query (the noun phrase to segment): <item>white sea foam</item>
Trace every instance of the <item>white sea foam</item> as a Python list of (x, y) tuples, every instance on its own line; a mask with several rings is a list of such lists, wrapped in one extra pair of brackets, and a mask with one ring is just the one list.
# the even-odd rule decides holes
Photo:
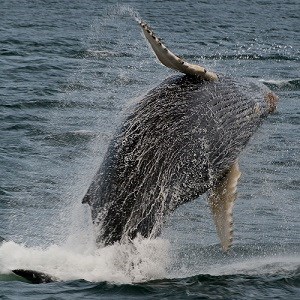
[(222, 275), (229, 275), (244, 274), (253, 276), (258, 275), (263, 275), (282, 274), (294, 271), (298, 269), (300, 265), (300, 257), (295, 255), (274, 255), (276, 256), (264, 257), (257, 257), (246, 259), (240, 261), (234, 262), (230, 264), (216, 265), (211, 266), (207, 271), (208, 274), (217, 276)]
[(292, 81), (295, 81), (292, 79), (283, 79), (279, 80), (278, 78), (278, 80), (274, 79), (260, 79), (259, 81), (263, 82), (264, 83), (268, 83), (276, 85), (280, 85), (278, 86), (288, 84)]
[(146, 281), (166, 277), (166, 270), (168, 262), (169, 242), (162, 239), (149, 240), (145, 239), (135, 239), (132, 244), (118, 244), (98, 249), (91, 246), (80, 253), (76, 250), (76, 246), (71, 250), (69, 246), (65, 247), (53, 245), (45, 249), (24, 247), (26, 246), (18, 244), (11, 241), (3, 243), (0, 247), (0, 274), (8, 274), (14, 269), (28, 269), (43, 272), (63, 281), (69, 280), (84, 279), (88, 281), (95, 282), (107, 281), (118, 283), (128, 283)]
[(299, 90), (299, 88), (300, 78), (297, 78), (293, 79), (282, 79), (278, 80), (272, 79), (261, 79), (260, 81), (267, 85), (269, 85), (272, 87), (280, 89), (284, 89), (285, 88), (289, 90), (293, 89), (298, 90)]

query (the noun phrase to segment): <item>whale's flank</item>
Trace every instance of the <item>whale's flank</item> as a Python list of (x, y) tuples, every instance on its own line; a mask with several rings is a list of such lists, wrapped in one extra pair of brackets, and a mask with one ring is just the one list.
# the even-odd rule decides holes
[(251, 80), (233, 78), (209, 72), (203, 67), (187, 63), (165, 47), (145, 22), (139, 22), (144, 34), (160, 62), (164, 65), (185, 74), (168, 78), (139, 101), (127, 117), (111, 142), (103, 162), (82, 201), (90, 205), (93, 223), (97, 226), (97, 242), (106, 245), (130, 240), (140, 235), (146, 238), (152, 238), (158, 235), (167, 216), (180, 205), (196, 198), (208, 191), (210, 204), (214, 220), (223, 249), (227, 250), (232, 242), (232, 211), (235, 198), (237, 181), (240, 176), (237, 161), (239, 155), (266, 116), (276, 108), (277, 98), (266, 86)]
[[(265, 88), (247, 81), (221, 76), (218, 81), (205, 81), (193, 76), (173, 76), (149, 92), (137, 105), (122, 125), (109, 147), (103, 163), (96, 175), (83, 201), (90, 204), (94, 224), (97, 225), (97, 241), (106, 245), (119, 241), (124, 242), (139, 235), (152, 238), (159, 234), (164, 221), (169, 214), (180, 205), (196, 198), (210, 189), (216, 191), (243, 149), (269, 111), (263, 95)], [(225, 237), (223, 244), (224, 250), (230, 246), (231, 233), (220, 233), (220, 228), (231, 220), (227, 218), (225, 223), (216, 222), (221, 240)], [(231, 216), (231, 209), (227, 208), (227, 216)], [(226, 224), (226, 232), (232, 230)]]

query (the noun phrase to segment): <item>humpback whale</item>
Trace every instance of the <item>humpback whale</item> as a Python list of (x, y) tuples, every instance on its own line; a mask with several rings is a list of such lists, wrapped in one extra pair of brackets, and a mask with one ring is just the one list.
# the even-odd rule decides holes
[(189, 63), (176, 55), (167, 48), (144, 21), (139, 21), (143, 33), (159, 61), (165, 66), (179, 72), (163, 81), (160, 85), (149, 91), (135, 106), (125, 119), (116, 133), (109, 146), (101, 166), (95, 175), (82, 201), (90, 206), (93, 223), (96, 227), (98, 245), (108, 245), (118, 242), (128, 242), (138, 236), (153, 238), (159, 235), (166, 219), (179, 205), (195, 199), (206, 192), (219, 239), (224, 250), (228, 250), (232, 243), (233, 231), (232, 211), (236, 195), (237, 183), (241, 174), (238, 165), (238, 157), (265, 117), (276, 109), (277, 96), (263, 84), (250, 79), (235, 78), (209, 71), (201, 66)]
[[(232, 243), (233, 233), (233, 222), (232, 217), (233, 205), (236, 198), (237, 183), (241, 174), (238, 164), (238, 157), (265, 118), (276, 109), (278, 97), (263, 84), (250, 79), (235, 78), (209, 71), (201, 66), (189, 63), (176, 55), (165, 46), (145, 22), (139, 21), (142, 31), (159, 61), (165, 66), (182, 74), (173, 75), (151, 90), (137, 102), (116, 133), (109, 146), (101, 166), (95, 175), (82, 201), (89, 204), (93, 222), (96, 228), (97, 236), (96, 240), (99, 245), (110, 245), (116, 242), (126, 243), (138, 236), (153, 238), (159, 235), (166, 218), (180, 205), (195, 199), (204, 193), (208, 193), (208, 200), (216, 228), (223, 250), (228, 250)], [(33, 270), (13, 269), (14, 274), (32, 283), (48, 283), (59, 279), (45, 273)], [(7, 241), (0, 237), (0, 245)]]

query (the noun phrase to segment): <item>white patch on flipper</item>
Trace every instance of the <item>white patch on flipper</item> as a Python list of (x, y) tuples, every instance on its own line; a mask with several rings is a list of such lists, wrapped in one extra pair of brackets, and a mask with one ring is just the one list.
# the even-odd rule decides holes
[(237, 160), (231, 167), (226, 177), (216, 186), (212, 190), (208, 200), (214, 218), (214, 222), (216, 226), (218, 236), (219, 236), (223, 250), (226, 251), (228, 250), (232, 243), (233, 235), (233, 221), (232, 214), (234, 202), (236, 198), (237, 182), (241, 175), (241, 174)]
[(215, 73), (206, 71), (206, 69), (198, 65), (188, 63), (183, 60), (169, 50), (168, 50), (166, 46), (161, 43), (160, 38), (156, 37), (154, 33), (145, 22), (141, 21), (139, 23), (143, 30), (144, 34), (146, 38), (149, 42), (152, 48), (160, 62), (164, 65), (170, 68), (178, 71), (188, 75), (198, 76), (206, 80), (218, 80), (218, 76)]

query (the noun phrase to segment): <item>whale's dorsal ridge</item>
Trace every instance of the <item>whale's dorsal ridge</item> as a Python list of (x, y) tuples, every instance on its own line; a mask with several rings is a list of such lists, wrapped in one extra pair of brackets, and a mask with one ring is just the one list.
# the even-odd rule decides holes
[(185, 61), (181, 58), (176, 55), (168, 49), (154, 33), (147, 23), (143, 21), (138, 21), (141, 27), (146, 38), (150, 44), (159, 61), (165, 66), (188, 75), (197, 76), (201, 78), (201, 79), (213, 81), (218, 80), (218, 76), (214, 72), (208, 71), (203, 67), (195, 64), (191, 64)]

